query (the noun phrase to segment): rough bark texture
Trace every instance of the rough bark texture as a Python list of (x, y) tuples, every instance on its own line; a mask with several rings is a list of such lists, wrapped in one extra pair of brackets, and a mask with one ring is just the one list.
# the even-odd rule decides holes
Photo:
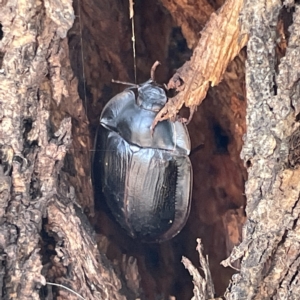
[[(1, 123), (0, 145), (1, 149), (0, 183), (1, 214), (0, 229), (1, 269), (0, 273), (1, 291), (1, 299), (79, 299), (75, 295), (60, 288), (49, 286), (45, 289), (40, 289), (48, 281), (65, 284), (87, 298), (125, 299), (118, 293), (120, 282), (109, 265), (100, 257), (88, 226), (84, 227), (82, 221), (75, 215), (80, 215), (80, 208), (77, 213), (73, 207), (76, 198), (62, 170), (63, 162), (67, 151), (71, 146), (72, 123), (80, 123), (82, 128), (86, 128), (86, 119), (77, 92), (77, 81), (73, 76), (70, 68), (66, 35), (73, 23), (74, 15), (71, 1), (58, 2), (42, 1), (5, 1), (1, 3), (0, 18), (3, 34), (0, 44), (0, 49), (2, 56), (0, 77)], [(47, 243), (47, 238), (53, 242)]]
[[(233, 271), (222, 269), (219, 263), (239, 241), (241, 226), (244, 221), (243, 208), (245, 199), (242, 194), (245, 175), (238, 156), (241, 146), (241, 138), (245, 129), (244, 120), (245, 105), (243, 86), (243, 52), (230, 66), (220, 87), (209, 92), (210, 102), (201, 107), (190, 125), (193, 145), (197, 146), (205, 139), (205, 148), (192, 157), (195, 177), (192, 215), (184, 231), (172, 241), (159, 245), (147, 245), (128, 239), (113, 221), (102, 198), (97, 199), (97, 209), (95, 214), (90, 172), (92, 144), (90, 136), (94, 133), (102, 107), (121, 88), (110, 83), (112, 78), (129, 81), (133, 77), (130, 21), (128, 19), (128, 3), (117, 1), (89, 1), (74, 2), (76, 19), (73, 28), (74, 14), (70, 2), (16, 2), (7, 1), (1, 4), (0, 21), (3, 34), (1, 41), (1, 143), (1, 258), (3, 263), (1, 271), (2, 297), (6, 299), (70, 299), (78, 297), (62, 287), (50, 285), (45, 286), (46, 282), (63, 284), (89, 299), (135, 299), (139, 297), (147, 299), (166, 298), (173, 294), (179, 299), (189, 299), (192, 294), (191, 279), (180, 263), (183, 253), (195, 263), (199, 261), (195, 249), (195, 239), (201, 236), (212, 267), (212, 276), (218, 294), (222, 294)], [(137, 65), (139, 82), (148, 79), (150, 67), (155, 60), (160, 60), (163, 64), (157, 75), (158, 80), (166, 80), (174, 69), (188, 59), (189, 53), (179, 29), (174, 27), (170, 14), (154, 1), (136, 2)], [(177, 8), (181, 7), (181, 18), (173, 16), (177, 24), (188, 25), (184, 34), (194, 39), (198, 34), (199, 28), (203, 28), (213, 8), (219, 7), (220, 3), (200, 6), (206, 17), (191, 21), (190, 15), (182, 13), (185, 3), (173, 2)], [(94, 237), (89, 221), (98, 232)], [(102, 253), (107, 255), (111, 262), (106, 260)], [(91, 219), (87, 221), (82, 211)], [(78, 96), (77, 87), (83, 101)], [(96, 249), (96, 239), (100, 253)], [(190, 8), (189, 13), (196, 15)], [(159, 18), (159, 23), (153, 15)]]
[[(87, 299), (190, 299), (192, 295), (192, 279), (181, 264), (182, 254), (191, 260), (188, 264), (195, 281), (195, 299), (199, 299), (201, 284), (203, 292), (212, 298), (213, 288), (208, 290), (192, 265), (199, 266), (199, 258), (195, 249), (195, 241), (199, 236), (203, 243), (204, 255), (208, 254), (211, 273), (206, 279), (210, 286), (214, 285), (216, 295), (222, 296), (234, 271), (219, 264), (241, 240), (241, 229), (245, 221), (245, 205), (244, 184), (248, 174), (246, 189), (248, 219), (244, 229), (243, 241), (224, 263), (241, 269), (234, 276), (225, 296), (229, 299), (298, 299), (299, 292), (299, 182), (299, 80), (300, 54), (299, 43), (300, 9), (298, 3), (294, 12), (284, 10), (280, 1), (226, 1), (222, 8), (223, 1), (135, 0), (138, 83), (147, 80), (151, 66), (156, 59), (162, 62), (157, 74), (158, 81), (167, 81), (178, 67), (182, 66), (168, 84), (180, 91), (161, 113), (160, 118), (174, 117), (183, 104), (192, 109), (201, 103), (189, 126), (193, 148), (205, 144), (191, 156), (194, 173), (192, 212), (186, 226), (176, 238), (161, 245), (142, 244), (127, 237), (114, 221), (103, 199), (98, 195), (94, 198), (90, 175), (93, 138), (102, 108), (112, 96), (124, 88), (111, 83), (111, 79), (134, 81), (130, 23), (127, 1), (107, 0), (88, 0), (72, 1), (7, 1), (0, 3), (0, 71), (0, 260), (0, 285), (3, 299), (78, 299), (76, 295), (64, 288), (46, 284), (46, 282), (61, 284), (72, 289)], [(282, 16), (283, 11), (289, 16), (293, 15), (293, 24), (287, 33), (288, 22)], [(246, 85), (244, 75), (246, 52), (242, 48), (246, 42), (248, 33)], [(208, 275), (208, 265), (202, 256), (201, 261)], [(295, 6), (293, 1), (284, 1), (287, 7)], [(246, 130), (242, 155), (244, 162), (239, 158)], [(190, 60), (191, 53), (186, 44), (194, 51)], [(187, 117), (184, 108), (181, 116)], [(238, 20), (241, 9), (242, 19)]]
[(281, 59), (277, 69), (276, 62), (276, 28), (281, 7), (281, 1), (246, 1), (243, 10), (242, 22), (249, 33), (249, 40), (247, 48), (246, 78), (247, 92), (247, 132), (243, 149), (242, 156), (248, 167), (249, 178), (246, 184), (247, 207), (246, 211), (248, 219), (243, 230), (243, 242), (233, 252), (231, 256), (232, 261), (242, 256), (241, 269), (239, 274), (234, 276), (231, 285), (228, 290), (227, 299), (299, 299), (300, 292), (299, 283), (299, 214), (300, 210), (299, 201), (299, 169), (297, 165), (298, 147), (299, 126), (298, 117), (300, 105), (299, 82), (300, 52), (299, 35), (300, 9), (299, 4), (295, 4), (295, 11), (293, 15), (293, 23), (289, 30), (290, 34), (285, 56)]
[(239, 15), (243, 2), (242, 0), (227, 0), (217, 14), (212, 13), (206, 27), (202, 30), (200, 39), (193, 53), (191, 60), (184, 64), (173, 76), (168, 84), (168, 89), (175, 89), (181, 93), (172, 98), (156, 117), (153, 126), (165, 119), (174, 119), (183, 105), (191, 109), (191, 118), (197, 106), (199, 106), (205, 98), (209, 87), (217, 85), (221, 80), (228, 65), (237, 55), (244, 46), (247, 40), (247, 36), (242, 36), (238, 22)]

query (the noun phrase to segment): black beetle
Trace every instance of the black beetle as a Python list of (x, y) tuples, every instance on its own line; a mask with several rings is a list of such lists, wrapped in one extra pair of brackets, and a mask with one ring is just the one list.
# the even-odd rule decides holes
[(179, 121), (172, 122), (168, 120), (163, 121), (157, 124), (153, 132), (151, 130), (152, 123), (159, 110), (163, 107), (167, 100), (165, 91), (151, 79), (143, 84), (125, 89), (122, 93), (118, 94), (109, 101), (104, 108), (100, 118), (100, 125), (97, 131), (93, 164), (93, 170), (94, 184), (101, 187), (107, 203), (117, 221), (126, 231), (132, 237), (148, 242), (161, 242), (169, 239), (178, 234), (186, 222), (190, 211), (192, 175), (192, 169), (189, 157), (190, 149), (190, 139), (186, 126)]

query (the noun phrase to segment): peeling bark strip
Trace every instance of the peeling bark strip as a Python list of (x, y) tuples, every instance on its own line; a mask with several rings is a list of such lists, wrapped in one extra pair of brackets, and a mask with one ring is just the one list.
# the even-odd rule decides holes
[(244, 46), (247, 40), (245, 35), (242, 39), (240, 35), (239, 16), (244, 0), (227, 0), (218, 13), (212, 13), (211, 17), (206, 26), (201, 33), (201, 37), (193, 53), (191, 60), (185, 63), (174, 75), (170, 80), (167, 87), (180, 91), (178, 95), (168, 101), (164, 108), (158, 114), (153, 124), (153, 128), (159, 122), (168, 119), (174, 119), (183, 104), (191, 109), (191, 114), (202, 102), (206, 96), (209, 87), (217, 85), (220, 82), (229, 62), (231, 62)]
[[(56, 203), (50, 204), (47, 209), (49, 221), (48, 226), (48, 231), (50, 235), (54, 235), (57, 243), (56, 250), (57, 256), (53, 257), (52, 268), (49, 273), (55, 275), (57, 274), (56, 268), (62, 268), (61, 272), (68, 270), (68, 274), (59, 278), (59, 283), (67, 287), (71, 287), (85, 299), (97, 299), (126, 300), (125, 296), (121, 296), (118, 292), (121, 288), (121, 283), (111, 267), (110, 263), (105, 256), (100, 255), (99, 251), (95, 244), (93, 237), (93, 233), (89, 228), (90, 225), (83, 214), (78, 213), (76, 217), (75, 207), (71, 206), (67, 206), (55, 201)], [(64, 299), (79, 299), (71, 293), (63, 289), (60, 289), (60, 296)]]
[(201, 240), (197, 238), (197, 247), (196, 249), (198, 253), (200, 266), (204, 273), (204, 277), (201, 276), (197, 268), (193, 266), (193, 265), (189, 259), (183, 256), (182, 258), (182, 262), (193, 278), (194, 290), (194, 296), (192, 300), (200, 300), (213, 299), (215, 295), (215, 291), (214, 287), (207, 257), (205, 259), (203, 252), (203, 246)]
[[(293, 17), (293, 25), (288, 29), (291, 33), (286, 51), (286, 56), (280, 60), (277, 76), (275, 72), (276, 27), (280, 10), (282, 6), (281, 1), (265, 1), (257, 0), (245, 2), (242, 21), (249, 33), (248, 52), (246, 68), (247, 96), (248, 103), (247, 116), (247, 132), (242, 153), (242, 157), (249, 167), (249, 179), (246, 186), (248, 220), (244, 228), (243, 242), (236, 250), (231, 257), (231, 262), (243, 255), (240, 273), (234, 276), (233, 281), (228, 290), (227, 299), (299, 299), (300, 291), (299, 257), (300, 249), (300, 226), (299, 222), (300, 204), (299, 199), (300, 187), (299, 183), (300, 173), (299, 167), (295, 169), (288, 169), (289, 141), (294, 134), (299, 134), (299, 125), (296, 119), (300, 106), (299, 72), (300, 64), (300, 7), (297, 3)], [(273, 88), (277, 84), (277, 94)]]
[[(20, 0), (18, 1), (2, 1), (0, 5), (0, 21), (4, 35), (0, 42), (0, 53), (4, 55), (0, 73), (0, 210), (0, 250), (1, 254), (0, 275), (0, 299), (40, 299), (41, 288), (49, 278), (65, 282), (62, 278), (69, 276), (68, 287), (80, 291), (91, 299), (122, 299), (117, 290), (120, 285), (110, 266), (103, 268), (104, 260), (99, 259), (95, 242), (88, 238), (73, 207), (69, 185), (61, 170), (66, 153), (70, 147), (72, 122), (86, 122), (77, 92), (77, 83), (69, 65), (68, 49), (65, 37), (74, 20), (72, 1), (46, 1)], [(47, 230), (56, 240), (56, 254), (52, 255), (52, 265), (41, 265), (48, 255), (42, 256), (47, 244), (42, 235), (42, 220), (48, 221)], [(66, 295), (65, 291), (55, 288), (56, 295)], [(52, 292), (52, 287), (47, 287), (49, 299)], [(76, 261), (76, 255), (80, 255), (81, 260)], [(72, 229), (65, 224), (73, 225)], [(71, 104), (78, 104), (75, 108)], [(70, 294), (69, 299), (75, 296)]]

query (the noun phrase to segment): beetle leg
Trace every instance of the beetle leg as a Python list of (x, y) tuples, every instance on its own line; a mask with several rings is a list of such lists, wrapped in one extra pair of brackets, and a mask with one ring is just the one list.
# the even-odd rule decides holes
[(190, 107), (190, 114), (188, 119), (186, 123), (188, 125), (190, 122), (195, 112), (196, 110), (197, 112), (197, 107), (198, 106), (194, 105)]

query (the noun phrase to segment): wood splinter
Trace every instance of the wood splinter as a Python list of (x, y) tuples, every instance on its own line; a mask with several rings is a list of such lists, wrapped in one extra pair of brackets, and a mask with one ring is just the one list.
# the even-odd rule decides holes
[(196, 47), (190, 60), (183, 65), (173, 76), (170, 80), (167, 86), (176, 90), (178, 93), (175, 97), (170, 99), (158, 114), (153, 122), (152, 128), (154, 129), (158, 122), (169, 119), (174, 121), (180, 109), (184, 105), (190, 109), (190, 116), (188, 122), (190, 121), (197, 106), (199, 106), (205, 98), (209, 87), (217, 85), (222, 79), (222, 77), (228, 65), (236, 56), (245, 45), (248, 38), (247, 34), (242, 34), (239, 24), (239, 17), (243, 4), (243, 0), (227, 0), (220, 10), (216, 13), (212, 14), (207, 24), (201, 33), (201, 37)]

